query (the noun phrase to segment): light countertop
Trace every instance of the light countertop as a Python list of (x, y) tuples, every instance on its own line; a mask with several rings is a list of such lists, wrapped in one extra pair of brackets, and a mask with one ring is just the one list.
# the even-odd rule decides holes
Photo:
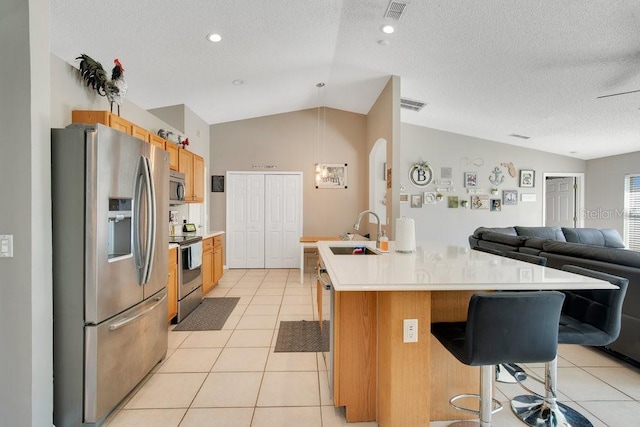
[(334, 287), (338, 291), (392, 291), (405, 290), (409, 291), (424, 290), (434, 291), (469, 290), (525, 290), (578, 289), (617, 289), (607, 282), (558, 270), (456, 246), (452, 246), (431, 242), (417, 242), (417, 252), (407, 254), (394, 252), (395, 242), (389, 242), (389, 252), (378, 255), (334, 255), (329, 247), (342, 246), (365, 246), (375, 250), (375, 241), (366, 242), (338, 241), (332, 242), (320, 241), (317, 243), (320, 255)]

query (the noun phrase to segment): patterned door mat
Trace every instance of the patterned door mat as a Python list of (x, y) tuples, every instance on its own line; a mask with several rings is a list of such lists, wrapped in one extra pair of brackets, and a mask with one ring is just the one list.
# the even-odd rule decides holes
[(173, 331), (193, 331), (216, 330), (221, 330), (230, 314), (234, 309), (240, 298), (234, 297), (232, 298), (204, 298), (201, 304), (175, 327)]
[(329, 329), (330, 325), (329, 321), (323, 321), (321, 329), (318, 321), (306, 321), (281, 321), (276, 344), (274, 352), (324, 352), (329, 351)]

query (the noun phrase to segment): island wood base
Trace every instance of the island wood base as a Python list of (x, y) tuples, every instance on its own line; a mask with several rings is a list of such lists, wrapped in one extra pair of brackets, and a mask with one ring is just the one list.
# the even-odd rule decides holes
[[(347, 422), (377, 421), (380, 427), (393, 426), (428, 426), (431, 421), (476, 418), (472, 415), (453, 410), (448, 402), (453, 395), (461, 393), (476, 393), (479, 389), (479, 368), (469, 367), (460, 363), (430, 335), (430, 322), (465, 320), (469, 298), (476, 292), (458, 291), (437, 292), (425, 291), (409, 291), (351, 292), (335, 292), (334, 317), (334, 405), (346, 407)], [(418, 343), (403, 343), (403, 319), (418, 319)]]

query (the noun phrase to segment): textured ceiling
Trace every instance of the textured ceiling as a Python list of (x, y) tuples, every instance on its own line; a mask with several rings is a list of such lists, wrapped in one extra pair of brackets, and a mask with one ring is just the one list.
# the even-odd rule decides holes
[[(595, 1), (555, 0), (411, 0), (393, 35), (380, 33), (389, 0), (114, 0), (99, 3), (83, 0), (51, 0), (51, 53), (76, 66), (78, 54), (87, 53), (110, 69), (116, 56), (122, 62), (129, 87), (127, 98), (145, 109), (184, 104), (210, 124), (316, 107), (321, 103), (334, 108), (366, 114), (391, 75), (401, 76), (401, 96), (429, 103), (421, 112), (402, 111), (402, 121), (414, 124), (585, 159), (640, 150), (640, 92), (596, 100), (600, 95), (640, 89), (640, 0)], [(204, 38), (210, 32), (221, 33), (223, 40), (215, 45)], [(315, 85), (321, 81), (327, 85), (321, 94)], [(529, 140), (516, 139), (509, 134), (527, 135)], [(234, 79), (244, 80), (244, 85), (232, 85)]]

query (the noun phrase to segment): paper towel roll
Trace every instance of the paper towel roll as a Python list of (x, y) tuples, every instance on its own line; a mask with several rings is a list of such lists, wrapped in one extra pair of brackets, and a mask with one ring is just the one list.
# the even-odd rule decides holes
[(395, 246), (397, 252), (406, 253), (414, 252), (416, 250), (415, 235), (415, 224), (412, 218), (401, 217), (396, 219), (396, 239)]

